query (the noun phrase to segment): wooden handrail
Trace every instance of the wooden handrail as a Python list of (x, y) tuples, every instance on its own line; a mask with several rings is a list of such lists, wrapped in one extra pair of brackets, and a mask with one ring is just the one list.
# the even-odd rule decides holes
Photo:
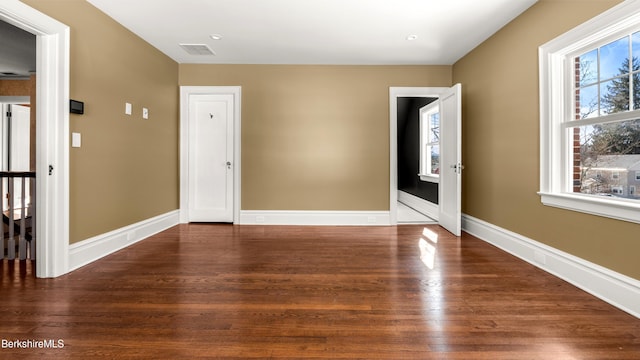
[(35, 178), (36, 176), (36, 172), (27, 172), (21, 171), (23, 172), (17, 171), (19, 172), (13, 171), (1, 171), (0, 174), (0, 178)]

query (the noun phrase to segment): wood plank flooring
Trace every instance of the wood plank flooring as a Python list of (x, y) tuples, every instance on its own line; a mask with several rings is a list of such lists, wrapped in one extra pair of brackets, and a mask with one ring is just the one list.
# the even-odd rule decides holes
[[(3, 262), (0, 287), (0, 337), (3, 341), (0, 358), (37, 359), (101, 358), (178, 359), (215, 358), (242, 359), (262, 358), (393, 359), (640, 359), (640, 320), (466, 233), (458, 239), (437, 226), (416, 225), (392, 227), (274, 227), (193, 224), (180, 225), (57, 279), (34, 279), (31, 266)], [(62, 339), (63, 348), (5, 348), (17, 340), (48, 341)]]

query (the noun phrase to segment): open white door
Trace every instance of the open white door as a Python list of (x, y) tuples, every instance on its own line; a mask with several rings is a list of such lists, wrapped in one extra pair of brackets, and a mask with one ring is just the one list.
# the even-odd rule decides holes
[(441, 160), (439, 191), (439, 224), (446, 229), (455, 235), (460, 237), (461, 231), (461, 173), (463, 168), (461, 160), (461, 84), (456, 84), (449, 90), (441, 94), (439, 99), (440, 105), (440, 140)]

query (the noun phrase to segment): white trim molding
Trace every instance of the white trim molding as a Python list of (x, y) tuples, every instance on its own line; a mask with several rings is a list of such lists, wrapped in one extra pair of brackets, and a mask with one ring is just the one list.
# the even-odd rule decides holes
[(377, 225), (386, 226), (390, 225), (390, 216), (389, 211), (282, 211), (260, 210), (242, 210), (240, 216), (240, 220), (239, 224), (244, 225), (300, 225), (355, 226), (373, 226)]
[(69, 221), (69, 71), (70, 37), (69, 27), (17, 0), (3, 0), (0, 4), (0, 21), (5, 21), (37, 36), (36, 40), (37, 52), (36, 68), (37, 76), (36, 94), (38, 101), (36, 113), (37, 122), (36, 129), (36, 191), (38, 195), (36, 211), (36, 237), (38, 242), (36, 258), (36, 277), (55, 277), (68, 273)]
[(437, 221), (439, 216), (439, 205), (418, 197), (414, 195), (398, 190), (398, 201), (404, 204)]
[(629, 277), (546, 245), (508, 230), (499, 227), (468, 215), (463, 215), (463, 227), (464, 231), (505, 251), (553, 275), (570, 283), (579, 288), (640, 319), (640, 281)]
[(592, 214), (635, 223), (640, 223), (640, 202), (636, 200), (617, 199), (612, 201), (609, 198), (595, 195), (559, 193), (539, 193), (541, 200), (544, 205)]
[(70, 272), (129, 246), (176, 225), (179, 224), (179, 210), (175, 210), (168, 213), (164, 214), (118, 229), (73, 244), (69, 246), (69, 264)]
[(439, 175), (429, 174), (418, 174), (419, 177), (421, 181), (425, 182), (429, 182), (438, 184), (440, 181), (440, 177)]

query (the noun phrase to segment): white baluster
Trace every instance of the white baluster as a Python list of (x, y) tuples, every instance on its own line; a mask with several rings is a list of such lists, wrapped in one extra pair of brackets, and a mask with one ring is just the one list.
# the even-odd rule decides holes
[(26, 250), (27, 252), (25, 235), (26, 233), (26, 212), (25, 214), (26, 206), (26, 176), (21, 177), (21, 192), (20, 215), (20, 223), (19, 246), (19, 260), (26, 260)]
[(31, 231), (30, 252), (30, 259), (35, 261), (36, 257), (36, 203), (37, 205), (36, 198), (36, 178), (34, 177), (30, 179), (31, 193), (31, 200), (29, 208), (30, 209), (29, 213), (31, 216)]
[(15, 249), (14, 226), (14, 221), (13, 217), (14, 209), (14, 178), (9, 178), (8, 183), (9, 198), (8, 201), (9, 205), (8, 214), (9, 222), (8, 226), (9, 230), (8, 246), (8, 260), (15, 260)]

